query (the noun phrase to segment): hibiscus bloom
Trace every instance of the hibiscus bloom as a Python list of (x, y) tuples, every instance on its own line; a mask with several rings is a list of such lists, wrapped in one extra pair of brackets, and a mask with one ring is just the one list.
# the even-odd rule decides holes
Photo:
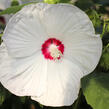
[(95, 32), (92, 24), (87, 15), (82, 11), (76, 7), (71, 5), (65, 4), (51, 4), (37, 3), (39, 4), (34, 4), (26, 6), (20, 11), (11, 18), (5, 30), (3, 37), (3, 42), (0, 49), (0, 80), (3, 85), (10, 91), (16, 95), (21, 96), (31, 96), (32, 99), (37, 101), (44, 105), (51, 106), (61, 106), (70, 105), (77, 99), (80, 87), (80, 79), (84, 76), (90, 73), (94, 70), (97, 65), (101, 55), (102, 47), (102, 43), (99, 35), (95, 35)]

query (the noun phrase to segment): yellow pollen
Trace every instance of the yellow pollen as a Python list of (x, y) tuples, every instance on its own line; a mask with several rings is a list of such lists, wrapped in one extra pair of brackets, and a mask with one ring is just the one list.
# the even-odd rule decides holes
[(58, 57), (62, 56), (62, 54), (60, 50), (58, 50), (58, 49), (55, 45), (51, 45), (49, 49), (50, 51), (51, 56), (55, 59), (60, 58)]

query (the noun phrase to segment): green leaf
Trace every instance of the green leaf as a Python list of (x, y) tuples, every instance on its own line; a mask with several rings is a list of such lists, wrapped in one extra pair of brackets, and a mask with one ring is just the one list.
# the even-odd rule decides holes
[(78, 0), (75, 5), (81, 9), (84, 10), (88, 9), (94, 5), (93, 0)]
[(89, 11), (88, 9), (86, 13), (88, 14), (88, 15), (94, 26), (95, 27), (100, 27), (101, 23), (102, 23), (100, 17), (100, 15), (96, 12), (98, 11), (94, 10), (89, 9)]
[(9, 14), (13, 14), (21, 10), (24, 6), (34, 3), (35, 3), (37, 2), (33, 2), (29, 3), (17, 6), (12, 6), (6, 9), (1, 12), (0, 13), (0, 17), (2, 15)]
[(67, 3), (71, 1), (69, 0), (44, 0), (45, 3), (51, 4), (62, 3)]
[(18, 6), (19, 4), (18, 0), (12, 0), (11, 5), (12, 6)]
[(105, 46), (107, 46), (109, 43), (109, 32), (108, 32), (104, 34), (102, 38), (103, 44)]
[(102, 55), (100, 61), (99, 65), (104, 71), (108, 71), (109, 69), (109, 49), (108, 45), (109, 45), (108, 43), (106, 47), (104, 47)]
[(106, 5), (104, 4), (109, 4), (109, 0), (94, 0), (94, 2), (97, 2), (95, 3)]
[(44, 106), (41, 104), (39, 104), (40, 108), (43, 109)]
[(21, 103), (25, 103), (26, 99), (26, 96), (22, 97), (20, 97), (20, 99)]
[[(14, 95), (12, 95), (6, 99), (3, 103), (1, 107), (1, 109), (24, 109), (22, 103), (20, 102), (20, 98)], [(26, 109), (27, 109), (27, 108), (26, 107)]]
[(0, 33), (0, 37), (2, 37), (3, 33)]
[(109, 109), (109, 74), (107, 73), (93, 73), (89, 75), (84, 77), (81, 81), (82, 81), (82, 89), (88, 104), (90, 104), (93, 108), (94, 109)]
[(2, 105), (2, 104), (5, 100), (7, 98), (12, 94), (10, 93), (0, 84), (0, 105)]
[(0, 45), (2, 41), (2, 37), (3, 33), (0, 33)]

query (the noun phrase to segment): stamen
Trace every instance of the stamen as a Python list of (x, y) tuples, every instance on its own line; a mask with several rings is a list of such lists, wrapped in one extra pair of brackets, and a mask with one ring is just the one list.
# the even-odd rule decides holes
[(50, 48), (50, 53), (53, 58), (56, 59), (62, 56), (62, 54), (60, 50), (57, 50), (59, 49), (55, 46), (53, 47), (52, 45)]
[(58, 60), (62, 57), (64, 50), (64, 45), (61, 43), (62, 42), (54, 38), (51, 38), (47, 40), (43, 43), (45, 44), (42, 44), (42, 50), (41, 48), (42, 52), (42, 53), (46, 59), (54, 60)]

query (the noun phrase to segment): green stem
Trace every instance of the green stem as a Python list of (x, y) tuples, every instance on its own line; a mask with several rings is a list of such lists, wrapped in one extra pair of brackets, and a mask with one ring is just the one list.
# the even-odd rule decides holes
[(103, 38), (103, 34), (104, 36), (106, 26), (106, 22), (104, 20), (103, 26), (103, 30), (101, 36), (101, 38)]

